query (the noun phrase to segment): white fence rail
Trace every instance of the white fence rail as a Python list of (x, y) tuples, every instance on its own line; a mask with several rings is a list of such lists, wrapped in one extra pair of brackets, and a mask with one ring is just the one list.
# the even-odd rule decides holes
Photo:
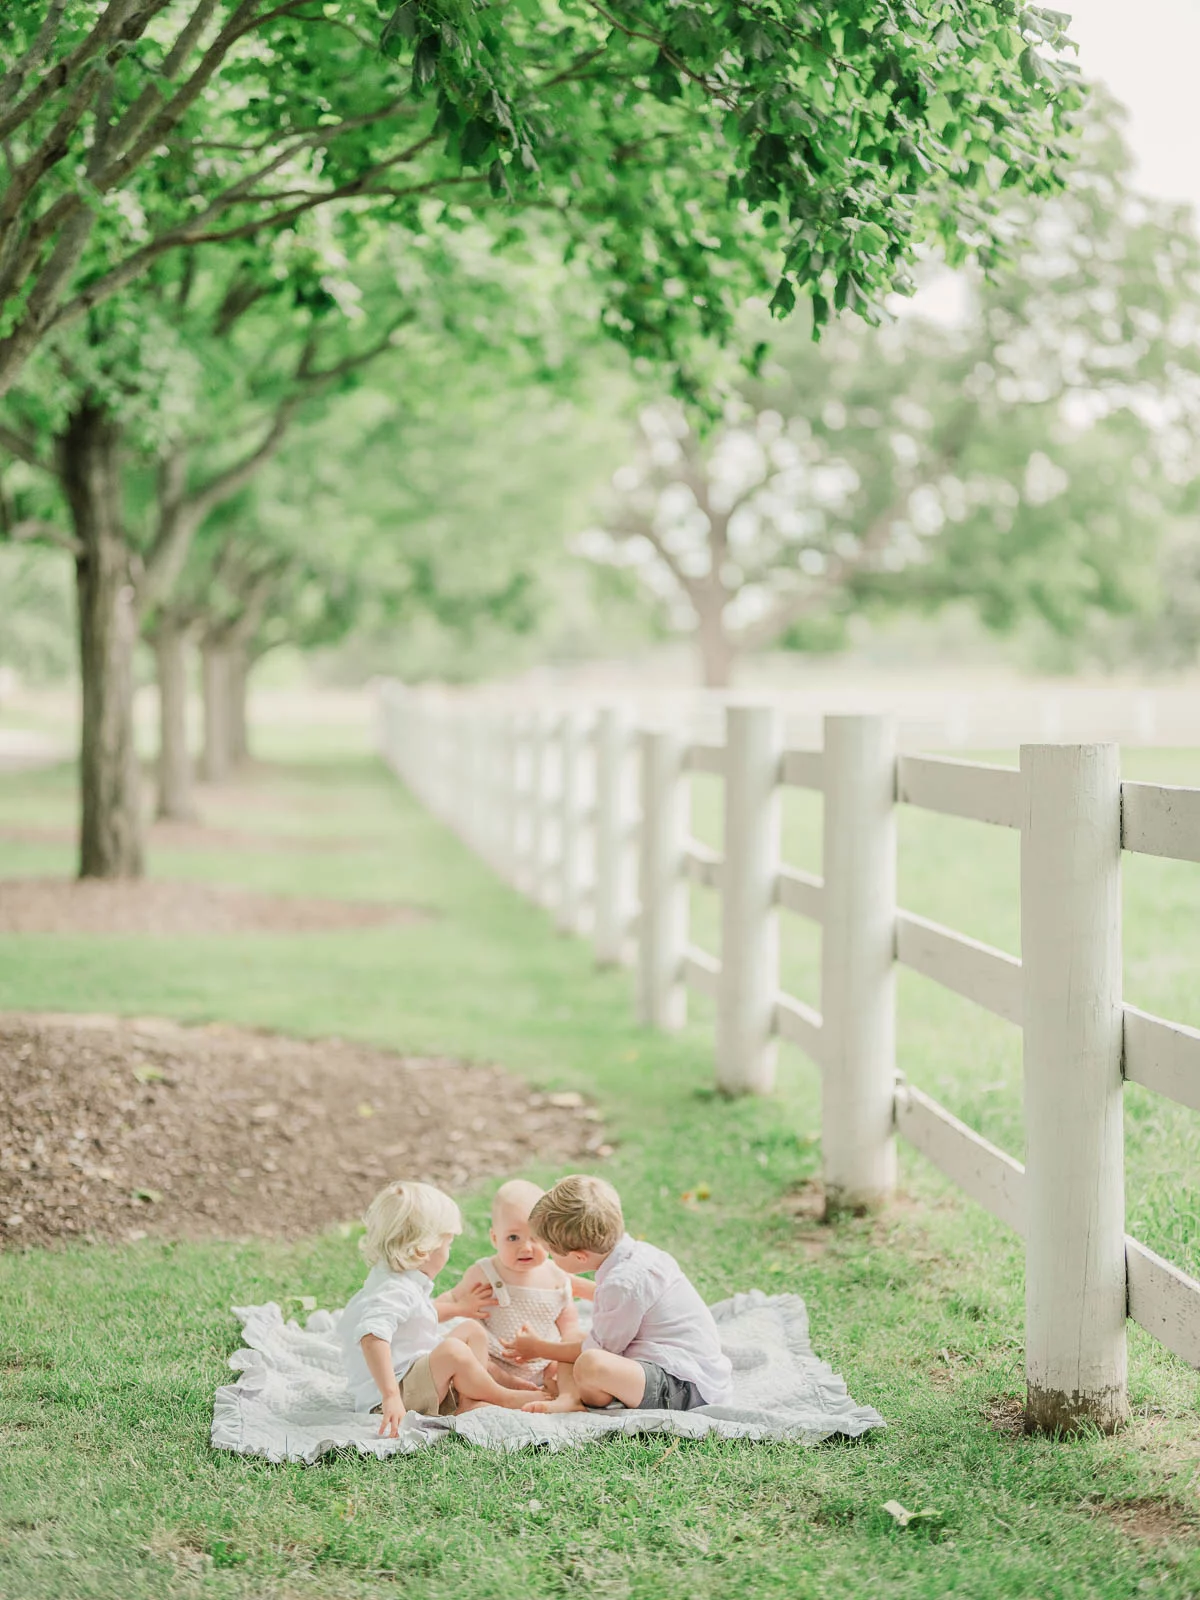
[[(1200, 1284), (1124, 1234), (1123, 1080), (1128, 1079), (1200, 1111), (1200, 1032), (1122, 1004), (1120, 866), (1122, 849), (1200, 861), (1200, 791), (1120, 782), (1113, 745), (1024, 745), (1019, 769), (897, 754), (889, 719), (862, 715), (826, 717), (822, 750), (785, 749), (778, 712), (766, 706), (727, 706), (722, 742), (687, 742), (678, 728), (634, 728), (612, 707), (586, 713), (465, 711), (390, 683), (380, 691), (383, 754), (413, 792), (521, 891), (552, 911), (562, 931), (593, 933), (597, 962), (634, 965), (638, 1018), (659, 1029), (681, 1026), (690, 989), (716, 1001), (716, 1082), (729, 1093), (771, 1090), (777, 1039), (799, 1045), (821, 1068), (823, 1172), (828, 1215), (874, 1207), (893, 1192), (897, 1133), (1025, 1240), (1027, 1422), (1049, 1430), (1085, 1419), (1112, 1428), (1126, 1413), (1126, 1316), (1184, 1359), (1200, 1367)], [(1024, 1166), (895, 1073), (896, 965), (904, 965), (1023, 1029), (1026, 1142)], [(896, 907), (896, 811), (900, 803), (1020, 831), (1022, 960)], [(822, 927), (821, 1011), (779, 990), (779, 911), (809, 917)], [(785, 785), (817, 790), (824, 797), (823, 868), (820, 878), (781, 862), (780, 797)], [(719, 853), (689, 836), (691, 774), (714, 774), (725, 782), (724, 835)], [(689, 884), (721, 895), (721, 957), (689, 941)]]

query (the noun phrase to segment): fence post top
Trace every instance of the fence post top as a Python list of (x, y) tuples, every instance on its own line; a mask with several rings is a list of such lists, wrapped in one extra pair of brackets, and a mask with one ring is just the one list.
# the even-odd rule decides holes
[(888, 713), (826, 713), (822, 720), (827, 727), (849, 728), (860, 727), (890, 727), (894, 725), (894, 717)]
[(1034, 760), (1052, 758), (1053, 754), (1069, 752), (1076, 755), (1086, 753), (1096, 756), (1119, 752), (1120, 744), (1114, 741), (1100, 741), (1084, 743), (1070, 743), (1059, 741), (1049, 742), (1023, 743), (1019, 746), (1020, 761), (1023, 766), (1027, 757)]

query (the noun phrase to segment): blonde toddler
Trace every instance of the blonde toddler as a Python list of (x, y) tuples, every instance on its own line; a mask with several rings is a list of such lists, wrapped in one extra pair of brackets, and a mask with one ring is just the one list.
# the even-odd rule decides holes
[[(450, 1415), (488, 1403), (513, 1408), (530, 1398), (529, 1393), (500, 1385), (487, 1371), (488, 1344), (478, 1318), (488, 1315), (495, 1301), (486, 1286), (477, 1286), (452, 1302), (448, 1296), (433, 1297), (434, 1281), (447, 1262), (453, 1237), (462, 1231), (461, 1217), (455, 1201), (429, 1184), (398, 1182), (385, 1187), (374, 1199), (365, 1216), (366, 1233), (360, 1246), (370, 1268), (363, 1288), (351, 1299), (340, 1316), (339, 1331), (346, 1374), (357, 1411), (382, 1413), (378, 1434), (395, 1437), (408, 1409), (426, 1415)], [(464, 1316), (471, 1320), (444, 1337), (439, 1337), (439, 1322)]]

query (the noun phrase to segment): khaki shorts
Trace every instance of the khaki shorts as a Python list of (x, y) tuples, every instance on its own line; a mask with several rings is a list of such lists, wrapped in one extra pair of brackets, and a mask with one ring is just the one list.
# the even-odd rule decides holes
[(400, 1382), (400, 1395), (406, 1409), (427, 1416), (454, 1415), (458, 1407), (458, 1397), (452, 1383), (439, 1405), (437, 1387), (430, 1372), (430, 1358), (428, 1354), (418, 1357)]

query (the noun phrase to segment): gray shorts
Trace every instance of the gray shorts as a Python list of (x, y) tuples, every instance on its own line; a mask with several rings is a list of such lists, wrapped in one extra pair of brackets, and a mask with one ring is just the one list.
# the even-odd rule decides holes
[(639, 1359), (638, 1363), (644, 1370), (646, 1377), (645, 1391), (639, 1405), (630, 1409), (690, 1410), (707, 1404), (695, 1383), (672, 1375), (656, 1363)]

